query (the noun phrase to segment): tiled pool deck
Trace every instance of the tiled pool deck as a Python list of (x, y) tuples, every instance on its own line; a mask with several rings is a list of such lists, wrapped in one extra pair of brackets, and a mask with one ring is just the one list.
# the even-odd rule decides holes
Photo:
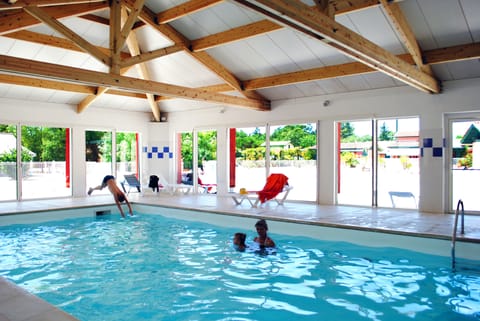
[[(191, 195), (147, 194), (143, 196), (137, 193), (131, 193), (128, 198), (132, 203), (188, 209), (226, 214), (260, 217), (270, 220), (278, 220), (373, 231), (388, 233), (447, 239), (451, 239), (454, 222), (454, 214), (422, 213), (415, 210), (382, 209), (348, 206), (325, 206), (306, 203), (288, 202), (281, 206), (273, 202), (269, 202), (258, 208), (252, 208), (248, 202), (236, 206), (232, 198), (212, 195)], [(0, 321), (72, 321), (77, 320), (0, 277)], [(97, 195), (89, 197), (0, 203), (0, 215), (7, 215), (50, 210), (110, 205), (114, 202), (110, 195)], [(478, 243), (480, 248), (480, 216), (466, 215), (465, 220), (465, 235), (457, 235), (459, 240)]]

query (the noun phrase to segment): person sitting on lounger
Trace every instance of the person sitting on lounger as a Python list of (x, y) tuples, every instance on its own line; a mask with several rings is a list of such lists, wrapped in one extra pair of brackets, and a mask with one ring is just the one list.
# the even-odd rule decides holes
[(130, 216), (133, 216), (132, 208), (126, 196), (120, 189), (117, 185), (114, 176), (110, 175), (106, 175), (101, 184), (88, 190), (88, 196), (95, 190), (101, 190), (107, 186), (113, 196), (122, 217), (125, 217), (124, 212), (122, 208), (121, 203), (125, 201), (129, 209)]
[(260, 248), (275, 247), (275, 244), (273, 240), (267, 235), (268, 227), (267, 222), (263, 219), (259, 220), (255, 225), (256, 231), (257, 229), (258, 236), (254, 238), (254, 242), (258, 243), (260, 247)]

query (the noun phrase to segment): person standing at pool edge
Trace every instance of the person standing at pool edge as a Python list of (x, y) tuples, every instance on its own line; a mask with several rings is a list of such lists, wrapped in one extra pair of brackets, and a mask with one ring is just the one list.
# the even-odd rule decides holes
[(258, 243), (259, 244), (261, 248), (271, 247), (275, 247), (275, 244), (273, 240), (267, 235), (268, 227), (267, 223), (264, 219), (260, 219), (255, 225), (255, 227), (258, 234), (258, 236), (254, 238), (254, 242)]
[(108, 175), (103, 178), (102, 184), (88, 190), (88, 196), (95, 190), (101, 190), (107, 186), (113, 196), (116, 204), (120, 212), (122, 217), (125, 217), (125, 215), (121, 205), (121, 203), (125, 201), (129, 209), (130, 216), (133, 216), (132, 208), (126, 196), (120, 189), (117, 185), (114, 176)]

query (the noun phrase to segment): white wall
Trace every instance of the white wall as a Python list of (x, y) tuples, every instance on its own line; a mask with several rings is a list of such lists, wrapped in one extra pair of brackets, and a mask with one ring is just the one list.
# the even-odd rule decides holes
[[(273, 101), (271, 112), (260, 112), (237, 107), (214, 107), (207, 110), (173, 113), (169, 114), (170, 138), (178, 131), (188, 131), (201, 128), (214, 128), (218, 130), (219, 135), (226, 135), (228, 127), (242, 127), (269, 124), (313, 122), (319, 121), (319, 186), (319, 200), (321, 204), (334, 204), (335, 190), (335, 140), (334, 121), (347, 120), (415, 116), (420, 118), (420, 143), (426, 138), (433, 138), (434, 147), (442, 147), (445, 135), (444, 118), (447, 114), (454, 113), (480, 111), (480, 78), (453, 82), (444, 82), (442, 94), (433, 95), (424, 93), (410, 87), (405, 87), (367, 91), (280, 101)], [(419, 207), (421, 211), (436, 212), (445, 212), (445, 195), (444, 157), (433, 157), (430, 149), (420, 160), (420, 194)], [(224, 164), (219, 162), (219, 174), (227, 172)], [(330, 103), (327, 107), (323, 107), (323, 102), (328, 99)], [(218, 153), (228, 153), (223, 147)]]
[[(74, 197), (82, 197), (86, 195), (85, 141), (85, 130), (104, 130), (131, 131), (140, 133), (141, 140), (145, 142), (149, 141), (149, 124), (151, 117), (149, 113), (144, 113), (120, 111), (108, 109), (92, 108), (86, 110), (79, 115), (76, 111), (76, 106), (63, 104), (42, 103), (0, 98), (0, 123), (5, 124), (58, 127), (72, 127), (72, 192)], [(147, 166), (146, 162), (142, 162), (142, 166)]]
[[(197, 111), (170, 113), (168, 123), (150, 123), (150, 113), (123, 112), (97, 108), (88, 109), (81, 114), (77, 114), (73, 105), (34, 103), (0, 98), (0, 123), (20, 123), (30, 125), (57, 126), (71, 127), (73, 131), (73, 196), (85, 196), (84, 130), (89, 129), (132, 131), (139, 132), (143, 140), (142, 147), (154, 146), (168, 146), (174, 154), (175, 134), (180, 131), (191, 131), (195, 129), (216, 129), (218, 133), (218, 156), (219, 164), (217, 174), (220, 192), (226, 192), (228, 154), (227, 137), (229, 127), (250, 127), (258, 125), (309, 122), (319, 121), (319, 200), (321, 204), (334, 204), (335, 190), (335, 164), (334, 121), (395, 117), (416, 116), (420, 117), (420, 143), (425, 138), (433, 138), (435, 146), (442, 146), (446, 131), (444, 127), (445, 115), (464, 112), (480, 112), (480, 78), (460, 81), (443, 83), (443, 94), (430, 95), (409, 87), (377, 90), (272, 102), (272, 110), (268, 112), (260, 112), (238, 107), (214, 107)], [(419, 206), (421, 210), (432, 212), (445, 212), (445, 167), (444, 158), (433, 157), (427, 152), (420, 162), (420, 195)], [(142, 150), (142, 172), (144, 176), (159, 171), (172, 182), (175, 164), (173, 158), (166, 161), (147, 160)], [(323, 101), (328, 99), (331, 103), (327, 107), (323, 107)]]

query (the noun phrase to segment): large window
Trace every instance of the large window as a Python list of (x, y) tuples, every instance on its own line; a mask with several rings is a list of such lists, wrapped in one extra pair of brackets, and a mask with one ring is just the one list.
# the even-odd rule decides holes
[[(22, 125), (18, 134), (18, 127), (13, 125), (0, 125), (0, 176), (2, 192), (0, 198), (2, 200), (14, 200), (47, 198), (71, 196), (70, 165), (70, 129), (64, 128), (33, 126)], [(21, 154), (17, 154), (19, 144), (21, 148)], [(17, 138), (20, 134), (20, 145)]]
[(360, 121), (341, 122), (337, 125), (339, 146), (337, 171), (338, 171), (337, 204), (406, 208), (417, 208), (419, 196), (419, 118), (402, 118), (400, 119), (384, 119)]
[[(105, 175), (112, 175), (113, 171), (112, 156), (112, 132), (106, 131), (96, 131), (90, 130), (85, 132), (86, 150), (86, 181), (87, 187), (93, 187), (99, 185)], [(96, 194), (107, 194), (108, 190), (104, 189), (101, 191), (96, 192)]]
[(230, 166), (230, 190), (237, 192), (242, 188), (253, 191), (262, 189), (265, 183), (266, 175), (266, 156), (265, 158), (266, 149), (265, 145), (266, 139), (266, 131), (265, 127), (246, 127), (244, 128), (232, 128), (230, 131), (230, 147), (232, 151), (230, 154), (230, 162), (232, 166)]
[(450, 181), (449, 196), (450, 194), (449, 206), (451, 211), (455, 211), (459, 199), (463, 201), (465, 211), (473, 213), (480, 213), (480, 208), (479, 193), (476, 185), (480, 178), (480, 115), (471, 115), (468, 118), (452, 119), (449, 124), (450, 129), (449, 146), (451, 147), (450, 152), (450, 170), (449, 175)]
[(243, 128), (230, 128), (230, 138), (230, 190), (238, 192), (242, 188), (252, 191), (261, 190), (264, 186), (268, 175), (274, 173), (284, 173), (289, 179), (289, 184), (294, 187), (289, 195), (289, 199), (293, 200), (316, 201), (317, 197), (317, 166), (316, 162), (317, 136), (316, 124), (306, 123), (308, 124), (299, 124)]
[(269, 146), (270, 158), (269, 168), (271, 173), (284, 173), (289, 179), (289, 184), (294, 187), (289, 194), (289, 200), (295, 200), (316, 201), (317, 179), (316, 147), (317, 145), (316, 124), (309, 123), (307, 124), (300, 124), (280, 126), (270, 126), (269, 130), (270, 134)]
[(70, 180), (70, 169), (67, 162), (70, 151), (69, 146), (70, 137), (68, 129), (61, 128), (30, 126), (21, 126), (22, 144), (22, 149), (27, 148), (22, 153), (21, 157), (22, 163), (22, 199), (29, 199), (55, 197), (65, 197), (71, 195)]
[(138, 156), (139, 150), (138, 138), (138, 134), (134, 133), (122, 132), (116, 132), (116, 176), (118, 180), (123, 180), (125, 174), (134, 174), (139, 179)]
[(200, 192), (211, 193), (216, 193), (217, 189), (217, 132), (214, 130), (197, 131), (197, 151), (198, 155), (197, 166), (197, 173), (198, 189)]
[(13, 200), (17, 200), (17, 126), (0, 124), (0, 201)]

